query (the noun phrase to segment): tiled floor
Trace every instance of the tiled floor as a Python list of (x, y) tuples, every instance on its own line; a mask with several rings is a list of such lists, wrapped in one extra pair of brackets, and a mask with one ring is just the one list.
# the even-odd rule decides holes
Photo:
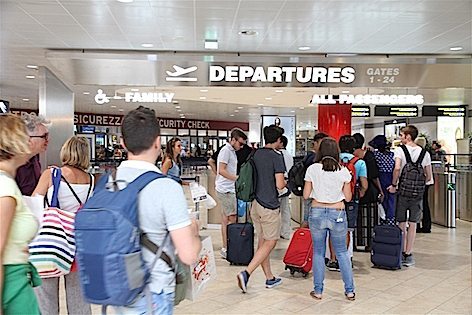
[[(194, 302), (186, 300), (175, 308), (175, 314), (345, 314), (472, 314), (471, 269), (471, 242), (472, 224), (468, 222), (458, 221), (456, 230), (433, 226), (432, 234), (418, 234), (415, 249), (416, 266), (395, 271), (382, 270), (371, 268), (369, 253), (354, 252), (354, 271), (356, 290), (356, 301), (352, 302), (345, 300), (343, 293), (343, 286), (340, 273), (326, 271), (324, 298), (320, 301), (313, 300), (308, 294), (312, 289), (312, 274), (306, 279), (299, 276), (291, 276), (289, 272), (284, 270), (282, 259), (289, 242), (284, 240), (279, 241), (271, 257), (273, 272), (283, 278), (283, 284), (273, 289), (266, 289), (264, 285), (265, 280), (262, 272), (259, 268), (251, 277), (247, 293), (243, 295), (237, 285), (236, 275), (243, 267), (231, 266), (217, 254), (221, 246), (221, 238), (218, 230), (205, 230), (200, 234), (212, 236), (215, 251), (218, 276)], [(100, 307), (93, 306), (94, 314), (100, 314)], [(61, 315), (66, 313), (61, 306)]]
[[(264, 284), (264, 276), (259, 268), (251, 277), (247, 293), (243, 295), (237, 285), (236, 276), (241, 267), (231, 266), (224, 260), (217, 257), (218, 278), (193, 302), (183, 301), (175, 310), (175, 314), (291, 314), (295, 313), (310, 314), (377, 314), (381, 313), (398, 314), (472, 314), (471, 269), (471, 255), (470, 240), (472, 229), (472, 223), (458, 221), (456, 230), (434, 226), (432, 234), (418, 234), (415, 253), (416, 266), (395, 271), (382, 270), (371, 268), (369, 253), (354, 253), (356, 301), (350, 302), (344, 298), (342, 281), (339, 273), (326, 271), (324, 299), (318, 302), (310, 297), (309, 293), (312, 289), (312, 280), (311, 273), (307, 280), (299, 276), (294, 277), (284, 270), (282, 259), (289, 241), (280, 240), (271, 258), (271, 262), (274, 273), (281, 276), (284, 281), (282, 285), (273, 289), (265, 289)], [(201, 233), (212, 236), (216, 254), (221, 243), (219, 232), (214, 230), (206, 230)]]

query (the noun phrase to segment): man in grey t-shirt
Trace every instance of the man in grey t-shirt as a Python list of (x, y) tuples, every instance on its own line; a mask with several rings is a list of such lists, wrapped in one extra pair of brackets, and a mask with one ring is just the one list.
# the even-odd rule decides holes
[[(185, 197), (181, 185), (169, 178), (161, 178), (149, 183), (139, 194), (139, 205), (138, 212), (141, 231), (145, 232), (150, 240), (157, 245), (161, 246), (165, 236), (169, 231), (170, 239), (164, 246), (164, 251), (175, 262), (175, 251), (183, 263), (189, 265), (195, 262), (201, 247), (198, 226), (195, 220), (190, 220)], [(160, 130), (154, 111), (140, 106), (126, 115), (122, 122), (123, 146), (128, 150), (128, 161), (124, 161), (117, 170), (116, 179), (131, 182), (146, 171), (152, 171), (161, 172), (154, 164), (161, 151)], [(152, 294), (153, 307), (156, 314), (168, 314), (172, 312), (174, 302), (175, 280), (175, 274), (162, 259), (158, 259), (154, 267), (151, 271), (151, 275), (149, 287)], [(146, 297), (142, 296), (127, 307), (121, 307), (117, 309), (117, 313), (127, 313), (131, 312), (143, 314), (147, 312)], [(152, 265), (155, 255), (143, 246), (143, 256), (148, 265)]]
[(280, 146), (283, 129), (274, 125), (264, 127), (263, 133), (266, 145), (262, 148), (257, 150), (254, 155), (254, 160), (257, 176), (255, 196), (255, 200), (252, 202), (251, 215), (258, 237), (258, 248), (253, 258), (245, 270), (237, 274), (238, 284), (243, 293), (247, 292), (247, 284), (250, 276), (260, 264), (266, 277), (265, 288), (272, 288), (281, 284), (282, 279), (274, 276), (271, 270), (270, 263), (270, 254), (274, 248), (280, 236), (280, 231), (281, 221), (280, 216), (278, 192), (286, 187), (286, 182), (284, 178), (284, 174), (286, 170), (284, 163), (283, 156), (276, 151)]

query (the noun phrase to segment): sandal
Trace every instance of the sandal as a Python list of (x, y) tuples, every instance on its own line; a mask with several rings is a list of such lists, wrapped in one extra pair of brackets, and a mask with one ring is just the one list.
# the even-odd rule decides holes
[(349, 292), (351, 293), (345, 293), (346, 298), (350, 301), (354, 301), (355, 299), (355, 293), (353, 292)]
[(316, 300), (321, 300), (322, 298), (322, 294), (318, 294), (313, 291), (311, 291), (310, 294), (310, 296)]

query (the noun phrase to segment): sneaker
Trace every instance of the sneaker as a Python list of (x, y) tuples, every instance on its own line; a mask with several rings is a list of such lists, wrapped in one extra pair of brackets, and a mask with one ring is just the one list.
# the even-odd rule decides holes
[(415, 261), (412, 254), (408, 254), (410, 255), (405, 255), (405, 256), (404, 260), (403, 265), (409, 267), (415, 265)]
[(246, 271), (242, 271), (237, 275), (238, 285), (244, 294), (245, 293), (247, 292), (247, 287), (248, 279), (249, 279), (248, 275)]
[(337, 260), (333, 261), (329, 261), (327, 265), (328, 270), (333, 271), (340, 271), (339, 264)]
[(275, 278), (268, 280), (266, 280), (266, 288), (273, 288), (281, 284), (282, 283), (282, 279), (281, 278), (277, 278), (273, 277)]
[(228, 258), (227, 257), (227, 249), (225, 248), (221, 248), (220, 252), (220, 256), (224, 259)]

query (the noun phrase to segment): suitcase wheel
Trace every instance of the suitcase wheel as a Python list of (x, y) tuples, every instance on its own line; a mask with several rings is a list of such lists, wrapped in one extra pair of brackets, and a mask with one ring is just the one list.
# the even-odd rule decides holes
[(309, 273), (305, 272), (303, 274), (304, 279), (305, 278), (307, 278)]

